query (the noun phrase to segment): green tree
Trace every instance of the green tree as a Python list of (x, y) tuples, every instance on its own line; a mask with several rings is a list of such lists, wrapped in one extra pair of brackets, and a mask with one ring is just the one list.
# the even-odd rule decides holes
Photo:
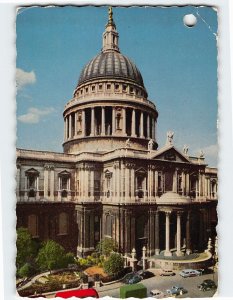
[(104, 262), (103, 266), (104, 270), (107, 274), (112, 275), (117, 273), (123, 270), (124, 266), (124, 260), (122, 256), (120, 254), (116, 253), (112, 253), (106, 261)]
[(106, 256), (107, 257), (109, 257), (112, 251), (113, 252), (117, 251), (117, 245), (115, 241), (111, 238), (105, 238), (99, 242), (97, 246), (96, 251)]
[(19, 269), (18, 274), (20, 277), (29, 277), (33, 275), (34, 273), (35, 275), (35, 271), (36, 271), (34, 267), (29, 263), (26, 263)]
[(39, 246), (39, 243), (32, 239), (32, 238), (27, 228), (18, 228), (17, 231), (17, 239), (16, 243), (17, 251), (16, 261), (17, 271), (27, 263), (33, 264), (37, 255)]
[(44, 242), (42, 247), (39, 251), (37, 258), (37, 262), (40, 269), (43, 270), (47, 270), (51, 271), (53, 269), (57, 269), (62, 268), (67, 266), (67, 260), (66, 262), (67, 257), (65, 253), (64, 248), (53, 240), (49, 240), (46, 242)]

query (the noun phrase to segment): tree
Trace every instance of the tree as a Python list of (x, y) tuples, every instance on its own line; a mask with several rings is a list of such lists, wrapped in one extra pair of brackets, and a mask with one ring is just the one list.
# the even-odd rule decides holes
[(51, 271), (52, 269), (56, 269), (63, 268), (67, 266), (67, 257), (65, 253), (64, 248), (53, 240), (47, 240), (49, 241), (43, 243), (43, 245), (38, 254), (37, 258), (37, 262), (41, 270), (47, 270)]
[(29, 277), (33, 275), (34, 273), (35, 275), (35, 269), (30, 263), (26, 263), (19, 269), (18, 274), (21, 277)]
[(98, 252), (106, 256), (107, 257), (109, 257), (111, 253), (111, 252), (116, 251), (117, 251), (117, 245), (115, 241), (111, 238), (105, 238), (99, 242), (97, 246), (97, 252)]
[(27, 228), (18, 228), (17, 231), (17, 242), (16, 240), (17, 254), (16, 261), (17, 271), (27, 263), (33, 264), (37, 255), (39, 246), (39, 243), (32, 239), (32, 238)]
[(112, 275), (117, 273), (123, 270), (124, 266), (124, 260), (122, 256), (120, 254), (116, 253), (112, 253), (109, 258), (105, 261), (103, 266), (104, 268), (104, 270), (107, 274)]

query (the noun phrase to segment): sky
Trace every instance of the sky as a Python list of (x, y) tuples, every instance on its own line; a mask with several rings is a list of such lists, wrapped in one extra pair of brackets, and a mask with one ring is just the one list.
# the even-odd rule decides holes
[[(166, 132), (170, 130), (174, 131), (174, 145), (181, 150), (185, 144), (189, 146), (189, 155), (197, 155), (200, 150), (204, 151), (207, 163), (211, 166), (217, 166), (217, 40), (217, 11), (210, 7), (201, 7), (185, 6), (164, 8), (160, 7), (119, 7), (113, 8), (114, 18), (120, 38), (119, 43), (121, 53), (129, 57), (138, 67), (142, 75), (150, 100), (154, 102), (159, 113), (157, 132), (157, 140), (160, 148), (164, 146), (166, 139)], [(22, 8), (18, 13), (16, 25), (17, 68), (16, 72), (17, 92), (17, 147), (21, 148), (62, 152), (62, 145), (64, 132), (62, 115), (65, 104), (71, 99), (82, 69), (91, 59), (101, 51), (102, 37), (108, 17), (108, 7), (75, 7), (67, 6), (46, 8), (40, 7)], [(183, 18), (186, 14), (194, 14), (198, 21), (192, 29), (184, 25)]]

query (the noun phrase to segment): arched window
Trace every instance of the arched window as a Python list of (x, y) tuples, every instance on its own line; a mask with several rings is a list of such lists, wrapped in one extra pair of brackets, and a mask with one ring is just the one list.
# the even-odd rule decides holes
[(68, 234), (68, 217), (67, 213), (62, 212), (62, 213), (59, 214), (58, 227), (58, 234), (60, 235), (64, 235)]
[(37, 216), (33, 214), (34, 215), (29, 215), (28, 218), (28, 229), (29, 233), (33, 236), (31, 237), (38, 237), (38, 218)]

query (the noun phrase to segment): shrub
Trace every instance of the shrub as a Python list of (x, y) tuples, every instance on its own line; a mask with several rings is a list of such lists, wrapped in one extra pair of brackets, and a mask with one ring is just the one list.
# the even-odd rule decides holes
[(118, 273), (123, 270), (124, 266), (124, 260), (122, 256), (120, 254), (116, 253), (112, 253), (108, 259), (108, 260), (105, 261), (103, 265), (104, 269), (105, 272), (110, 275)]

